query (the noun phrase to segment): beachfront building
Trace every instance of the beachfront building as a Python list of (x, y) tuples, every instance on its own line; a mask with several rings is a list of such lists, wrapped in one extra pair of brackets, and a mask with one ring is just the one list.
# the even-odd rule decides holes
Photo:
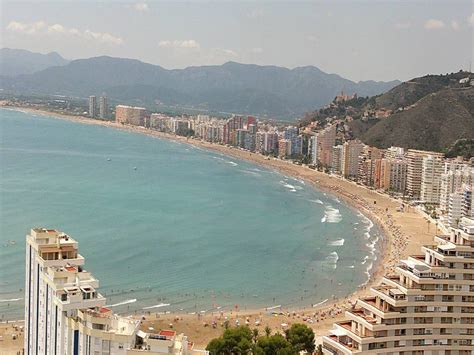
[(448, 210), (450, 195), (460, 189), (463, 184), (473, 184), (474, 180), (474, 168), (470, 167), (466, 162), (461, 159), (454, 159), (456, 160), (451, 160), (444, 163), (444, 170), (440, 178), (440, 204), (439, 208), (442, 215), (447, 214)]
[(331, 173), (332, 172), (336, 174), (341, 174), (341, 164), (342, 158), (343, 146), (342, 145), (338, 145), (333, 147), (332, 154), (332, 160), (330, 165), (331, 169)]
[(376, 160), (384, 157), (384, 150), (373, 147), (368, 146), (364, 146), (364, 147), (359, 157), (358, 168), (358, 181), (364, 185), (369, 186), (374, 186), (374, 182), (376, 170)]
[(443, 160), (442, 156), (437, 156), (429, 155), (422, 158), (422, 173), (421, 182), (420, 199), (423, 203), (434, 204), (439, 204), (440, 198), (441, 176), (443, 172)]
[(99, 114), (100, 118), (104, 119), (108, 118), (109, 114), (109, 112), (108, 101), (107, 96), (104, 95), (100, 97), (99, 108)]
[(117, 123), (128, 124), (138, 126), (145, 126), (146, 109), (141, 107), (134, 107), (123, 105), (117, 105), (116, 108), (116, 119), (115, 117)]
[(417, 150), (413, 149), (408, 149), (406, 154), (406, 158), (408, 163), (407, 178), (407, 191), (408, 195), (414, 199), (420, 199), (421, 193), (422, 178), (423, 166), (423, 158), (430, 156), (434, 159), (443, 158), (445, 154), (434, 152)]
[[(26, 237), (25, 314), (25, 326), (24, 347), (26, 355), (46, 354), (69, 355), (117, 355), (136, 354), (135, 350), (142, 349), (143, 340), (150, 336), (139, 330), (140, 321), (131, 317), (122, 317), (113, 313), (111, 309), (106, 307), (106, 299), (98, 292), (99, 282), (92, 274), (84, 269), (84, 258), (79, 254), (78, 243), (68, 235), (54, 229), (34, 228)], [(150, 354), (186, 354), (190, 353), (186, 337), (174, 334), (173, 338), (164, 336), (161, 348), (154, 351), (150, 348), (143, 348)]]
[(435, 237), (435, 244), (424, 246), (422, 255), (414, 255), (401, 261), (394, 274), (385, 276), (379, 285), (371, 289), (371, 296), (359, 299), (351, 310), (346, 312), (347, 320), (336, 323), (330, 335), (323, 338), (323, 354), (394, 354), (466, 355), (474, 353), (474, 219), (463, 217), (457, 228), (451, 228), (450, 234)]
[(312, 135), (309, 140), (309, 144), (308, 151), (310, 158), (311, 164), (315, 166), (319, 165), (318, 164), (318, 139), (317, 135)]
[(317, 151), (318, 162), (324, 167), (330, 168), (332, 166), (333, 156), (333, 148), (335, 144), (336, 136), (336, 125), (330, 125), (317, 134), (318, 153)]
[(389, 167), (389, 183), (388, 190), (400, 193), (404, 193), (406, 189), (407, 174), (408, 164), (405, 159), (386, 159), (387, 163)]
[(83, 269), (84, 259), (78, 252), (78, 243), (69, 236), (56, 230), (36, 228), (27, 235), (25, 301), (25, 354), (93, 354), (97, 351), (101, 354), (126, 354), (126, 349), (134, 344), (135, 334), (139, 326), (140, 321), (116, 316), (105, 306), (106, 300), (97, 290), (99, 283), (92, 274)]
[(280, 139), (278, 142), (278, 153), (279, 157), (287, 157), (291, 156), (291, 141), (287, 139)]
[(89, 112), (89, 117), (94, 118), (98, 117), (97, 116), (97, 100), (96, 96), (89, 96), (89, 109), (88, 114)]
[(359, 169), (359, 157), (362, 153), (364, 148), (364, 144), (358, 140), (350, 140), (352, 141), (347, 141), (342, 145), (341, 160), (341, 174), (346, 178), (357, 178)]

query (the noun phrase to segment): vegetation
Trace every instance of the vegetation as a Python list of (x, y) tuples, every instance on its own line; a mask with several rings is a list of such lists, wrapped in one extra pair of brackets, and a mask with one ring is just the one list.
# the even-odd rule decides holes
[(297, 354), (301, 351), (305, 351), (312, 354), (315, 351), (314, 336), (312, 329), (303, 324), (295, 324), (285, 331), (284, 335), (277, 333), (271, 336), (271, 329), (267, 326), (264, 330), (264, 335), (260, 336), (258, 329), (251, 329), (246, 326), (226, 329), (221, 337), (212, 340), (206, 348), (212, 355), (241, 355), (245, 354), (252, 355), (293, 355)]

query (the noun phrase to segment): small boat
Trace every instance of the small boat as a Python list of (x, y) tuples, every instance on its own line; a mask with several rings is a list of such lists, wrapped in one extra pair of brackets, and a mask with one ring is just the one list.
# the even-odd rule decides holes
[(107, 158), (107, 161), (111, 161), (111, 158)]
[(137, 167), (133, 167), (133, 170), (137, 170)]

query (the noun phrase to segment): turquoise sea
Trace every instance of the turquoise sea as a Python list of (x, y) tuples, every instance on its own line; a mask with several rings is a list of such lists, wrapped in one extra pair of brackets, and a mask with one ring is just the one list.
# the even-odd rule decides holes
[(100, 281), (100, 291), (108, 297), (108, 302), (117, 312), (174, 311), (197, 312), (232, 308), (249, 309), (281, 305), (288, 307), (310, 307), (325, 300), (346, 295), (368, 280), (367, 272), (376, 259), (375, 244), (382, 236), (376, 226), (358, 212), (343, 204), (334, 196), (315, 190), (303, 182), (268, 169), (189, 145), (109, 128), (60, 120), (55, 118), (2, 109), (0, 115), (0, 314), (3, 319), (23, 318), (24, 256), (25, 236), (31, 227), (43, 226), (63, 230), (79, 242), (80, 252), (86, 259), (86, 266)]

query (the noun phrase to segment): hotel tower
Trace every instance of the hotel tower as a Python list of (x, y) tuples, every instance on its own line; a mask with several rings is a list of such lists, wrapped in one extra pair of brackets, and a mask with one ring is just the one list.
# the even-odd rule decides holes
[(359, 299), (352, 310), (346, 312), (347, 321), (336, 323), (329, 336), (323, 337), (323, 354), (356, 354), (419, 355), (469, 355), (474, 354), (474, 219), (463, 217), (457, 228), (452, 228), (449, 235), (435, 237), (435, 244), (424, 246), (422, 255), (414, 255), (400, 262), (395, 274), (385, 276), (380, 285), (372, 288), (370, 297)]

